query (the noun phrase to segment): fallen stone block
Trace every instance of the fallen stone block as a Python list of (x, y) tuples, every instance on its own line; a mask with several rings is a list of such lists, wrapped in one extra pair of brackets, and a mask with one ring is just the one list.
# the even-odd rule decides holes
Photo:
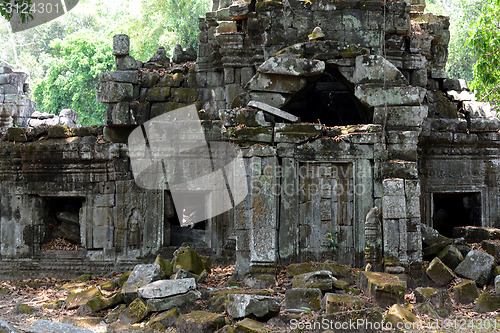
[(279, 313), (282, 301), (280, 297), (274, 297), (246, 294), (228, 294), (227, 311), (232, 318), (242, 318), (250, 316), (254, 316), (258, 318), (267, 318), (275, 316)]
[(346, 294), (326, 293), (321, 302), (321, 307), (325, 312), (327, 314), (331, 314), (344, 311), (359, 310), (369, 307), (373, 306), (366, 301), (360, 297)]
[(259, 101), (250, 101), (246, 106), (251, 107), (259, 109), (273, 116), (275, 116), (291, 122), (299, 122), (300, 118), (294, 115), (280, 109)]
[(469, 304), (474, 302), (479, 296), (478, 289), (475, 282), (471, 280), (465, 280), (453, 287), (453, 293), (455, 301), (462, 304)]
[(96, 297), (102, 297), (101, 293), (97, 287), (93, 287), (86, 290), (70, 295), (66, 300), (66, 307), (69, 309), (75, 309), (86, 304), (87, 302)]
[(493, 256), (497, 256), (500, 255), (500, 243), (499, 241), (491, 240), (485, 240), (481, 242), (481, 247), (489, 254)]
[(373, 107), (379, 107), (387, 105), (392, 106), (408, 106), (415, 105), (413, 106), (421, 105), (426, 94), (426, 89), (422, 87), (416, 87), (403, 85), (399, 86), (389, 86), (384, 88), (384, 85), (370, 84), (361, 84), (355, 86), (355, 96), (362, 102), (368, 106)]
[(207, 270), (207, 272), (210, 272), (210, 269), (206, 263), (202, 259), (195, 251), (188, 247), (181, 247), (174, 252), (172, 263), (174, 273), (178, 271), (179, 269), (183, 269), (189, 272), (196, 274), (200, 274), (203, 270)]
[(179, 316), (176, 323), (177, 329), (179, 332), (202, 333), (210, 333), (215, 332), (221, 329), (225, 326), (225, 318), (223, 315), (202, 311), (194, 311), (180, 316)]
[(492, 276), (493, 270), (495, 266), (495, 258), (488, 254), (474, 250), (471, 250), (467, 255), (463, 261), (459, 264), (455, 271), (458, 275), (463, 277), (467, 279), (474, 280), (478, 286), (483, 286), (488, 283)]
[(402, 323), (404, 328), (407, 328), (406, 324), (410, 323), (411, 324), (415, 323), (415, 328), (417, 327), (416, 323), (419, 321), (418, 317), (408, 309), (398, 304), (394, 304), (394, 305), (390, 307), (387, 314), (384, 319), (384, 322), (390, 323), (395, 327), (400, 327), (401, 323)]
[(440, 289), (428, 287), (427, 288), (417, 287), (414, 292), (417, 302), (422, 303), (428, 303), (432, 305), (432, 309), (427, 310), (433, 310), (441, 317), (448, 317), (453, 310), (451, 300), (449, 293), (447, 289)]
[(443, 250), (438, 253), (437, 257), (447, 266), (451, 269), (454, 270), (463, 260), (464, 259), (460, 251), (453, 245), (447, 245)]
[(30, 327), (30, 332), (35, 333), (92, 333), (91, 330), (74, 326), (55, 322), (46, 320), (36, 320)]
[(163, 298), (180, 294), (184, 294), (191, 290), (196, 290), (196, 283), (194, 278), (186, 278), (188, 279), (166, 280), (159, 280), (146, 285), (138, 289), (138, 293), (140, 297), (146, 299), (159, 298)]
[(149, 320), (148, 325), (149, 326), (153, 325), (155, 323), (161, 323), (164, 327), (168, 328), (169, 327), (174, 327), (179, 316), (179, 312), (177, 308), (173, 308), (173, 309), (158, 314)]
[(1, 320), (0, 321), (0, 332), (7, 333), (19, 333), (20, 331), (15, 328), (5, 321)]
[(397, 303), (401, 303), (404, 298), (404, 294), (406, 290), (406, 282), (400, 279), (398, 276), (386, 273), (376, 272), (360, 271), (358, 278), (358, 286), (364, 291), (366, 295), (370, 297), (378, 304), (383, 307), (387, 307)]
[(500, 296), (493, 295), (486, 293), (482, 293), (479, 297), (476, 304), (476, 311), (481, 313), (490, 312), (496, 311), (500, 309)]
[(452, 270), (443, 263), (440, 259), (436, 257), (431, 262), (427, 268), (426, 273), (429, 278), (439, 286), (444, 286), (451, 282), (456, 277)]
[(237, 323), (235, 331), (235, 333), (259, 333), (266, 332), (265, 326), (266, 325), (258, 321), (247, 318)]
[(387, 82), (403, 84), (407, 84), (407, 80), (403, 75), (399, 69), (383, 57), (382, 56), (368, 55), (356, 57), (356, 63), (353, 78), (355, 84), (366, 83), (382, 83)]
[(122, 312), (120, 313), (119, 318), (119, 323), (125, 325), (132, 324), (140, 322), (141, 320), (145, 318), (148, 312), (146, 306), (142, 300), (137, 298), (132, 302), (131, 302), (127, 308)]
[(321, 301), (322, 293), (320, 289), (314, 288), (293, 288), (286, 291), (284, 304), (285, 308), (292, 309), (300, 309), (304, 307), (308, 308), (312, 311), (318, 311), (321, 307)]
[(122, 293), (124, 294), (126, 303), (130, 302), (137, 297), (137, 290), (142, 287), (152, 282), (163, 279), (164, 277), (163, 271), (161, 269), (160, 265), (156, 264), (142, 264), (134, 266), (134, 269), (124, 284), (122, 288)]
[(293, 288), (317, 288), (324, 292), (333, 290), (333, 281), (336, 280), (331, 271), (322, 270), (324, 271), (319, 271), (303, 274), (298, 275), (293, 278), (292, 283)]
[(500, 229), (494, 228), (485, 227), (467, 226), (460, 227), (455, 227), (453, 230), (453, 237), (458, 238), (462, 237), (469, 243), (478, 243), (484, 240), (500, 240)]
[(149, 312), (156, 312), (165, 311), (169, 310), (173, 308), (178, 308), (180, 313), (185, 313), (189, 312), (195, 301), (201, 298), (201, 293), (196, 290), (192, 290), (186, 293), (163, 298), (155, 298), (146, 300), (146, 305)]

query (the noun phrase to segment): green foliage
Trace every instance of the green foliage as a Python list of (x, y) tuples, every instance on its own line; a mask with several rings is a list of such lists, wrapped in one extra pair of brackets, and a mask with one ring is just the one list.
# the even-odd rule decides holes
[(143, 61), (149, 60), (156, 50), (158, 45), (163, 45), (168, 50), (172, 51), (176, 44), (180, 44), (185, 48), (189, 43), (197, 48), (197, 36), (199, 31), (198, 22), (198, 17), (204, 17), (209, 8), (211, 1), (207, 0), (142, 0), (142, 6), (140, 14), (136, 18), (131, 19), (126, 31), (130, 35), (132, 46), (132, 52), (135, 57)]
[(439, 15), (445, 15), (450, 17), (450, 39), (448, 51), (448, 60), (446, 69), (450, 78), (464, 79), (470, 82), (473, 78), (473, 66), (476, 60), (471, 47), (467, 44), (468, 32), (481, 8), (482, 0), (444, 0), (438, 1), (428, 0), (426, 7), (426, 11)]
[(500, 0), (488, 0), (483, 7), (481, 13), (472, 28), (469, 41), (469, 44), (472, 48), (477, 60), (474, 66), (474, 80), (472, 83), (472, 87), (481, 99), (496, 102), (497, 105), (500, 98)]
[(18, 12), (21, 19), (23, 23), (30, 19), (33, 19), (33, 15), (27, 9), (31, 8), (31, 4), (32, 4), (31, 0), (13, 0), (15, 1), (7, 0), (0, 0), (0, 15), (4, 17), (5, 19), (10, 20), (14, 13)]
[(338, 242), (337, 244), (338, 233), (339, 235), (339, 230), (336, 230), (332, 233), (328, 233), (327, 236), (327, 244), (330, 249), (333, 253), (335, 253), (337, 249), (341, 246)]
[(36, 83), (33, 93), (33, 98), (38, 104), (37, 109), (42, 112), (57, 113), (66, 108), (71, 108), (78, 112), (80, 123), (84, 125), (102, 124), (107, 106), (97, 102), (96, 97), (96, 89), (100, 73), (112, 70), (114, 65), (111, 42), (107, 36), (103, 36), (97, 32), (90, 30), (81, 30), (62, 39), (56, 39), (50, 43), (51, 51), (43, 60), (43, 66), (48, 68), (45, 77)]

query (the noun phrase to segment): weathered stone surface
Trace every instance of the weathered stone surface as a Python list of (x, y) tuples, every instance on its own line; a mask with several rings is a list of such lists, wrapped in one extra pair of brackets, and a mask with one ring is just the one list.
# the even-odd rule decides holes
[(249, 93), (249, 95), (250, 100), (252, 100), (264, 103), (276, 108), (279, 108), (284, 105), (287, 100), (287, 97), (280, 93), (270, 92), (253, 92), (253, 91)]
[(241, 318), (250, 316), (254, 316), (260, 318), (266, 318), (274, 316), (278, 314), (282, 303), (281, 298), (265, 296), (245, 294), (228, 294), (227, 309), (228, 314), (233, 318)]
[(130, 47), (130, 43), (129, 36), (124, 34), (118, 34), (113, 37), (113, 55), (118, 56), (125, 56), (129, 55)]
[(447, 245), (443, 250), (438, 253), (437, 257), (447, 266), (451, 269), (453, 270), (462, 262), (464, 258), (460, 252), (456, 247), (452, 245)]
[(494, 257), (488, 254), (479, 251), (471, 250), (464, 259), (458, 266), (455, 271), (458, 275), (476, 282), (478, 286), (482, 286), (488, 283), (492, 276), (495, 261)]
[(407, 84), (408, 82), (399, 69), (381, 56), (370, 55), (366, 56), (360, 56), (356, 57), (356, 61), (355, 70), (353, 76), (353, 82), (357, 84), (370, 83), (380, 83), (389, 82), (392, 84)]
[(187, 271), (191, 272), (195, 274), (200, 274), (204, 270), (210, 271), (208, 266), (204, 263), (202, 259), (195, 251), (188, 247), (181, 247), (174, 252), (172, 263), (173, 269), (176, 273), (179, 269), (183, 269)]
[(6, 321), (0, 320), (0, 332), (9, 333), (18, 333), (19, 331), (8, 323)]
[(220, 112), (220, 116), (223, 121), (224, 126), (230, 127), (234, 126), (243, 125), (250, 127), (254, 127), (271, 126), (271, 123), (265, 120), (264, 112), (250, 109), (230, 109), (228, 110), (223, 110)]
[(476, 283), (471, 280), (465, 280), (453, 287), (453, 295), (455, 299), (458, 303), (464, 304), (468, 304), (472, 303), (479, 297), (479, 293), (477, 290)]
[(197, 276), (193, 273), (187, 271), (183, 269), (179, 269), (177, 272), (172, 275), (171, 274), (171, 279), (177, 280), (182, 279), (192, 278), (196, 279)]
[(237, 333), (256, 333), (265, 332), (265, 325), (262, 323), (258, 321), (247, 318), (237, 323), (236, 328), (234, 332)]
[(163, 298), (148, 299), (146, 302), (148, 312), (155, 312), (166, 311), (177, 307), (180, 313), (185, 313), (189, 311), (193, 305), (195, 301), (201, 298), (201, 293), (196, 290), (192, 290), (184, 294), (181, 294)]
[(182, 315), (178, 317), (176, 326), (179, 332), (205, 333), (209, 333), (217, 331), (225, 326), (225, 318), (223, 315), (202, 311), (194, 311), (190, 313)]
[(32, 333), (92, 333), (92, 331), (88, 329), (77, 327), (72, 325), (64, 324), (46, 320), (37, 320), (29, 328)]
[(119, 315), (119, 319), (120, 323), (124, 325), (133, 324), (138, 322), (145, 318), (148, 312), (146, 306), (142, 300), (137, 298), (132, 302), (131, 302), (125, 310)]
[(358, 277), (358, 281), (359, 287), (379, 305), (385, 307), (389, 306), (393, 304), (402, 302), (406, 288), (406, 282), (401, 280), (398, 276), (386, 273), (361, 271)]
[(101, 103), (116, 103), (124, 101), (131, 101), (133, 98), (133, 88), (132, 84), (128, 83), (106, 82), (102, 82), (99, 84), (98, 97), (98, 101)]
[(116, 66), (117, 70), (122, 71), (134, 70), (138, 70), (139, 68), (138, 62), (131, 56), (130, 55), (126, 55), (126, 56), (116, 58)]
[(394, 304), (394, 305), (390, 307), (387, 314), (383, 320), (387, 323), (392, 323), (393, 327), (397, 327), (398, 323), (417, 323), (419, 320), (417, 316), (410, 311), (404, 307), (398, 304)]
[(429, 265), (426, 270), (427, 276), (439, 286), (444, 286), (449, 283), (456, 277), (452, 270), (448, 267), (438, 258), (434, 258)]
[(459, 91), (461, 92), (451, 90), (446, 93), (449, 98), (453, 101), (459, 102), (464, 101), (476, 101), (476, 99), (475, 94), (468, 91)]
[(461, 79), (444, 79), (443, 82), (443, 90), (453, 90), (457, 91), (468, 90), (467, 84), (465, 80)]
[(158, 46), (158, 47), (153, 56), (149, 61), (149, 62), (162, 63), (169, 63), (170, 61), (166, 54), (166, 50), (164, 46)]
[(388, 86), (385, 90), (383, 86), (375, 84), (363, 84), (355, 86), (355, 96), (365, 104), (371, 107), (376, 107), (383, 106), (386, 104), (390, 106), (403, 105), (409, 106), (410, 105), (421, 105), (426, 93), (426, 89), (421, 87), (403, 86)]
[(366, 300), (360, 297), (346, 294), (326, 293), (321, 302), (321, 307), (325, 312), (326, 314), (330, 314), (339, 312), (343, 311), (360, 310), (369, 307), (373, 307)]
[(495, 113), (492, 109), (490, 103), (486, 102), (485, 102), (464, 101), (463, 104), (463, 109), (465, 113), (470, 115), (473, 118), (482, 118), (491, 119), (495, 118)]
[(158, 264), (161, 268), (164, 274), (167, 278), (171, 276), (173, 273), (173, 269), (172, 265), (170, 261), (161, 257), (161, 255), (158, 255), (155, 260), (153, 264)]
[(496, 311), (500, 309), (500, 296), (497, 296), (489, 294), (485, 292), (485, 293), (481, 294), (478, 299), (476, 305), (476, 310), (481, 313), (487, 312), (491, 312)]
[(494, 281), (495, 293), (498, 297), (500, 294), (500, 275), (496, 275)]
[(384, 107), (374, 107), (374, 113), (373, 122), (376, 124), (384, 124), (384, 122), (387, 126), (400, 127), (417, 127), (421, 126), (428, 113), (428, 106), (390, 106), (386, 108)]
[(261, 73), (272, 74), (286, 75), (295, 76), (314, 76), (319, 75), (323, 73), (325, 69), (325, 64), (323, 61), (315, 60), (303, 59), (281, 58), (271, 57), (261, 65), (259, 67), (257, 71)]
[(422, 303), (428, 303), (432, 305), (432, 310), (441, 317), (446, 317), (450, 315), (453, 311), (451, 299), (449, 293), (447, 289), (438, 289), (429, 287), (425, 288), (421, 287), (417, 287), (414, 292), (417, 302)]
[(74, 309), (86, 304), (89, 301), (93, 298), (98, 297), (102, 297), (101, 293), (97, 287), (95, 287), (70, 295), (66, 300), (66, 307), (69, 309)]
[(99, 78), (101, 82), (106, 82), (110, 81), (127, 83), (136, 84), (138, 83), (139, 75), (138, 71), (117, 71), (113, 72), (107, 72), (100, 74)]
[(333, 288), (333, 282), (336, 278), (333, 276), (332, 272), (324, 270), (326, 271), (319, 271), (297, 275), (293, 278), (292, 283), (293, 288), (317, 288), (324, 292), (331, 291)]
[(257, 91), (263, 91), (283, 93), (294, 93), (299, 91), (304, 88), (307, 84), (307, 80), (305, 78), (301, 77), (286, 75), (275, 75), (271, 74), (257, 73), (250, 81), (245, 87), (246, 90)]
[(150, 283), (164, 278), (164, 274), (159, 265), (155, 264), (142, 264), (134, 267), (134, 269), (129, 277), (123, 286), (122, 291), (125, 297), (125, 302), (129, 302), (137, 297), (137, 290), (142, 287)]
[(500, 229), (496, 228), (481, 227), (471, 226), (464, 226), (462, 227), (455, 227), (453, 230), (453, 237), (460, 238), (458, 237), (463, 237), (467, 242), (472, 243), (476, 243), (481, 242), (484, 240), (500, 240)]
[(148, 325), (149, 326), (153, 325), (155, 323), (161, 323), (164, 327), (168, 328), (169, 327), (174, 327), (179, 316), (179, 312), (177, 308), (173, 308), (173, 309), (158, 314), (149, 320)]
[(259, 109), (265, 112), (266, 113), (291, 122), (296, 122), (300, 121), (300, 118), (293, 115), (289, 113), (262, 102), (254, 101), (250, 101), (247, 106)]
[(122, 293), (117, 293), (108, 297), (104, 297), (103, 295), (97, 295), (97, 296), (90, 299), (86, 304), (92, 311), (94, 313), (96, 313), (102, 310), (110, 308), (114, 306), (123, 302), (124, 301), (124, 297)]
[(485, 240), (481, 242), (481, 247), (488, 253), (493, 256), (496, 256), (500, 255), (500, 241), (496, 240)]
[(303, 123), (295, 124), (279, 123), (275, 123), (275, 142), (286, 143), (299, 143), (316, 139), (323, 135), (323, 126), (319, 124), (307, 124)]
[(138, 289), (139, 296), (145, 299), (158, 298), (162, 298), (171, 296), (181, 294), (187, 293), (188, 291), (197, 289), (196, 288), (195, 278), (186, 278), (188, 279), (166, 280), (159, 280), (146, 285)]
[(293, 288), (287, 290), (285, 294), (285, 299), (284, 304), (285, 308), (294, 309), (299, 309), (304, 307), (308, 308), (313, 311), (318, 311), (321, 307), (321, 301), (322, 293), (320, 289), (314, 288)]

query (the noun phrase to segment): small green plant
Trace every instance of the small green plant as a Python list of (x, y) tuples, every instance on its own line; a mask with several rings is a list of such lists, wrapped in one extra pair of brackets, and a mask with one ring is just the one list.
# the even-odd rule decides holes
[(327, 236), (328, 242), (328, 246), (333, 253), (335, 253), (341, 246), (338, 242), (337, 244), (338, 233), (339, 235), (339, 230), (336, 230), (331, 233), (328, 233)]

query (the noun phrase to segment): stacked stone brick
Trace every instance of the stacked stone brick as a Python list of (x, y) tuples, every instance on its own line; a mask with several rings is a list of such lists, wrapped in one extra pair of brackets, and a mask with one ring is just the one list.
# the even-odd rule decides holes
[(0, 130), (5, 130), (5, 128), (15, 126), (26, 126), (29, 116), (35, 111), (36, 103), (30, 100), (29, 95), (29, 86), (26, 82), (27, 76), (25, 73), (18, 72), (14, 72), (8, 67), (4, 66), (0, 66)]

